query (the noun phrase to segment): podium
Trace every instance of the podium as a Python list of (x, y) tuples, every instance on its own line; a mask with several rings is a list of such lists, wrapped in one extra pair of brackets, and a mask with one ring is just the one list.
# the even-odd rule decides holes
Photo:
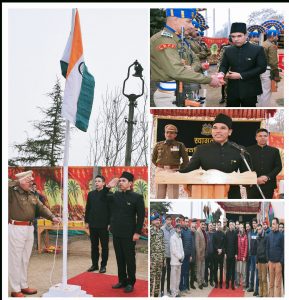
[(155, 182), (158, 184), (173, 184), (184, 185), (185, 190), (188, 194), (189, 198), (196, 199), (226, 199), (229, 191), (230, 185), (253, 185), (257, 183), (257, 176), (255, 172), (248, 171), (243, 173), (231, 172), (233, 173), (225, 173), (218, 170), (211, 169), (206, 171), (201, 169), (197, 169), (188, 173), (172, 173), (165, 170), (158, 171), (155, 175)]

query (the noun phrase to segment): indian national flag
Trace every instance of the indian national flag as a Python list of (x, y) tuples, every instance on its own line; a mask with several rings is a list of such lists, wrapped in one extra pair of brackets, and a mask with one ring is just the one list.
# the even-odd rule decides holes
[(60, 62), (61, 64), (62, 75), (66, 78), (66, 82), (62, 110), (62, 115), (64, 118), (72, 123), (79, 129), (86, 132), (87, 130), (92, 107), (93, 102), (95, 82), (93, 77), (89, 72), (84, 62), (82, 40), (80, 24), (79, 14), (77, 9), (73, 9), (72, 18), (72, 26), (68, 41), (62, 58)]

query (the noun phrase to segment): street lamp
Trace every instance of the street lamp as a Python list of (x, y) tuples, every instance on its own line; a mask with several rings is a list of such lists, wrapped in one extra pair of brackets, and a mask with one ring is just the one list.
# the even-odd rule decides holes
[[(125, 121), (128, 125), (127, 135), (126, 150), (125, 159), (125, 163), (126, 167), (131, 165), (131, 160), (132, 142), (133, 126), (137, 123), (133, 121), (134, 113), (134, 109), (137, 105), (136, 100), (143, 95), (144, 91), (144, 82), (142, 73), (143, 69), (139, 62), (136, 59), (135, 62), (128, 67), (128, 71), (126, 79), (124, 80), (122, 94), (127, 97), (129, 101), (129, 115), (128, 119), (125, 119)], [(130, 70), (132, 66), (134, 66), (135, 74), (131, 75), (140, 79), (142, 83), (142, 90), (141, 94), (135, 95), (137, 94), (126, 94), (125, 91), (125, 85), (130, 76)]]

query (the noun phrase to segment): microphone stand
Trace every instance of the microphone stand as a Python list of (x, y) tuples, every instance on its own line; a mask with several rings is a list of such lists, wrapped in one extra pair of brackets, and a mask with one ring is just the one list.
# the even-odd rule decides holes
[[(240, 155), (244, 162), (247, 168), (250, 172), (252, 171), (246, 159), (245, 154), (244, 156), (245, 151), (244, 149), (240, 149)], [(256, 185), (263, 199), (266, 199), (259, 185), (258, 184), (257, 182)]]

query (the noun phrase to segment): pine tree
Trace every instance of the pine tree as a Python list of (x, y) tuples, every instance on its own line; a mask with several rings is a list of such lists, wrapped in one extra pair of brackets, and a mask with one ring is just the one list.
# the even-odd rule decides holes
[(63, 156), (63, 149), (65, 130), (64, 120), (61, 116), (62, 96), (62, 91), (59, 78), (58, 77), (52, 91), (46, 95), (51, 99), (51, 105), (47, 108), (42, 108), (38, 107), (44, 117), (39, 121), (33, 121), (33, 128), (39, 132), (36, 138), (32, 138), (28, 137), (24, 143), (20, 144), (15, 144), (14, 148), (18, 151), (19, 155), (15, 158), (9, 160), (9, 165), (23, 165), (21, 166), (30, 165), (28, 166), (36, 165), (49, 166), (53, 167), (57, 165), (59, 161)]

